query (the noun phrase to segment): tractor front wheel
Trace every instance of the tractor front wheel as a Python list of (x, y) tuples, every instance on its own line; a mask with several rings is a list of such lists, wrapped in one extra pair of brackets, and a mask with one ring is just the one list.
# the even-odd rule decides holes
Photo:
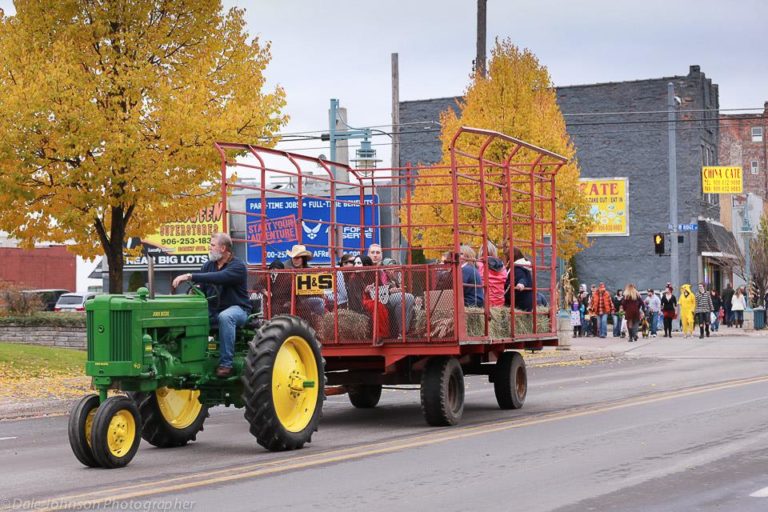
[(259, 444), (271, 451), (280, 451), (298, 449), (311, 440), (312, 434), (316, 431), (321, 417), (325, 383), (324, 366), (320, 345), (313, 331), (305, 321), (293, 316), (284, 315), (275, 317), (259, 329), (250, 343), (242, 379), (244, 384), (243, 399), (245, 406), (245, 417), (250, 425), (250, 431), (256, 438)]
[(137, 452), (141, 438), (141, 427), (140, 414), (138, 408), (132, 399), (126, 396), (113, 396), (104, 401), (96, 410), (91, 431), (91, 441), (90, 445), (95, 459), (101, 467), (109, 469), (124, 467), (130, 462)]
[(461, 366), (456, 358), (442, 356), (444, 357), (433, 357), (429, 359), (422, 374), (421, 387), (421, 405), (424, 416), (428, 424), (434, 426), (446, 426), (458, 424), (463, 414), (465, 392), (463, 372)]
[(141, 437), (155, 447), (165, 448), (185, 446), (188, 442), (196, 440), (196, 435), (203, 430), (203, 423), (209, 415), (208, 408), (202, 405), (198, 399), (200, 392), (196, 390), (180, 390), (163, 387), (153, 392), (145, 393), (134, 393), (133, 398), (139, 409), (142, 422)]
[(75, 405), (70, 412), (68, 423), (68, 435), (71, 448), (74, 454), (79, 461), (86, 466), (91, 467), (99, 467), (99, 464), (94, 457), (91, 447), (91, 432), (93, 423), (93, 419), (99, 406), (100, 402), (99, 396), (95, 394), (90, 394), (85, 396), (79, 401)]

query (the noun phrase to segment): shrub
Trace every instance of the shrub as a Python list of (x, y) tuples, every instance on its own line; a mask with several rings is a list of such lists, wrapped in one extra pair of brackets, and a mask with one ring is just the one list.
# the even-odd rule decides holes
[(23, 317), (27, 317), (43, 309), (43, 304), (39, 296), (22, 293), (21, 289), (16, 285), (5, 283), (0, 283), (0, 302), (2, 309), (4, 315)]
[(36, 312), (26, 316), (18, 316), (10, 315), (0, 316), (0, 326), (13, 325), (36, 327), (50, 326), (53, 327), (85, 327), (85, 314), (79, 313)]

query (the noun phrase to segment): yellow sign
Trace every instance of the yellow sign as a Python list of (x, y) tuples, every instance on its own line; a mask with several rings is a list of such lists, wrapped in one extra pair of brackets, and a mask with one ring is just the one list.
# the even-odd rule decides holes
[(296, 295), (320, 295), (329, 290), (334, 290), (334, 274), (332, 273), (323, 274), (317, 273), (311, 274), (298, 274), (295, 276), (296, 290)]
[(730, 167), (724, 166), (706, 166), (702, 168), (702, 180), (703, 192), (709, 194), (720, 194), (743, 193), (743, 175), (742, 168), (737, 166)]
[(163, 248), (167, 252), (173, 254), (207, 254), (209, 247), (211, 235), (222, 230), (223, 226), (223, 220), (222, 216), (223, 210), (221, 201), (214, 206), (202, 209), (194, 216), (186, 219), (161, 225), (158, 232), (143, 238), (142, 242)]
[(590, 204), (590, 212), (596, 223), (588, 236), (629, 236), (629, 229), (628, 182), (628, 178), (603, 178), (597, 179), (585, 178), (580, 180), (580, 190)]

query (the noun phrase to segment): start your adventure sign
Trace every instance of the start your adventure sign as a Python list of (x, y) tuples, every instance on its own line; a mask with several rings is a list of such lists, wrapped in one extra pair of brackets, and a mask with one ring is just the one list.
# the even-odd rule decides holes
[(590, 214), (596, 222), (593, 229), (588, 236), (629, 236), (628, 178), (601, 178), (595, 179), (585, 178), (580, 180), (580, 190), (590, 204)]
[(702, 169), (702, 179), (703, 193), (710, 194), (720, 194), (743, 193), (743, 175), (742, 168), (737, 166), (704, 166)]

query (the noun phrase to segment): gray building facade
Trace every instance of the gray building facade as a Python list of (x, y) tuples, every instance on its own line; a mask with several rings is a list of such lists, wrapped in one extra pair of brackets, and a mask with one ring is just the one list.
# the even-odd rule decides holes
[[(704, 280), (719, 288), (725, 279), (715, 261), (701, 255), (697, 231), (679, 233), (673, 237), (669, 232), (669, 201), (667, 83), (674, 84), (675, 95), (680, 98), (675, 129), (677, 172), (678, 223), (695, 224), (706, 219), (719, 219), (719, 197), (702, 193), (701, 165), (716, 165), (718, 161), (718, 87), (696, 66), (691, 66), (687, 75), (623, 82), (557, 87), (558, 102), (567, 122), (567, 129), (576, 147), (582, 178), (628, 178), (628, 236), (590, 236), (590, 246), (574, 258), (575, 273), (580, 281), (587, 284), (604, 282), (611, 291), (632, 281), (640, 289), (661, 287), (671, 279), (670, 243), (678, 243), (680, 284)], [(401, 137), (400, 161), (427, 164), (439, 161), (441, 149), (438, 132), (425, 128), (436, 126), (441, 111), (456, 107), (457, 97), (400, 102), (400, 120), (403, 125), (422, 128), (409, 128)], [(655, 256), (653, 235), (660, 232), (666, 234), (665, 255)]]

